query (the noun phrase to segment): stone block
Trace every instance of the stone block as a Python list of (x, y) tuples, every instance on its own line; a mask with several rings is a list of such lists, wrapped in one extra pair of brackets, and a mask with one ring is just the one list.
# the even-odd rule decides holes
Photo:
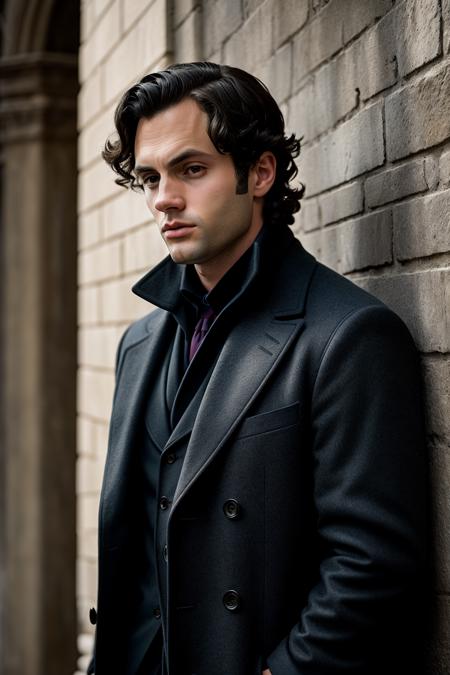
[(77, 592), (80, 597), (91, 599), (95, 599), (97, 594), (97, 563), (93, 561), (89, 561), (78, 558), (76, 566)]
[(447, 150), (441, 155), (439, 163), (439, 181), (441, 185), (446, 187), (450, 185), (450, 150)]
[(124, 32), (128, 31), (133, 24), (142, 18), (143, 15), (153, 3), (153, 0), (122, 0), (123, 4), (123, 22)]
[(230, 0), (226, 3), (221, 0), (206, 0), (203, 4), (203, 34), (205, 53), (209, 54), (217, 50), (218, 46), (222, 43), (240, 28), (243, 20), (241, 2), (240, 0)]
[(117, 277), (122, 273), (122, 241), (117, 241), (108, 242), (82, 252), (79, 255), (79, 270), (78, 277), (80, 284), (87, 284)]
[(105, 203), (102, 208), (102, 214), (104, 226), (104, 237), (107, 238), (115, 237), (120, 234), (128, 233), (132, 229), (147, 223), (153, 220), (144, 200), (143, 193), (134, 191), (128, 189), (120, 188), (115, 198)]
[(318, 15), (301, 30), (296, 36), (293, 43), (294, 57), (293, 63), (294, 89), (298, 88), (304, 77), (342, 48), (343, 44), (343, 18), (348, 14), (341, 11), (337, 0), (331, 0)]
[(78, 97), (78, 123), (80, 130), (94, 117), (100, 112), (102, 105), (100, 75), (100, 69), (90, 70), (88, 77), (82, 84)]
[(77, 501), (77, 531), (82, 532), (86, 530), (96, 529), (98, 521), (98, 495), (79, 494)]
[(306, 143), (316, 137), (316, 125), (312, 102), (315, 96), (314, 79), (313, 76), (300, 91), (288, 101), (287, 128), (298, 136), (303, 138)]
[(174, 27), (178, 27), (188, 16), (193, 10), (201, 6), (201, 0), (177, 0), (173, 3), (174, 19)]
[[(365, 101), (381, 91), (393, 85), (396, 81), (396, 46), (398, 37), (395, 31), (395, 26), (392, 21), (392, 15), (388, 14), (344, 52), (343, 59), (344, 65), (342, 69), (343, 73), (355, 71), (354, 81), (360, 92), (361, 99)], [(366, 7), (369, 3), (360, 3)]]
[(284, 2), (274, 6), (273, 20), (274, 40), (274, 47), (277, 48), (284, 44), (288, 39), (304, 26), (308, 18), (309, 4), (308, 0), (285, 0)]
[(290, 43), (280, 49), (267, 61), (262, 64), (254, 73), (258, 77), (267, 85), (271, 93), (277, 101), (279, 103), (286, 100), (289, 96), (291, 92), (292, 61), (292, 51)]
[(157, 227), (155, 224), (149, 224), (138, 230), (127, 235), (124, 242), (124, 273), (135, 272), (143, 273), (155, 265), (164, 257), (169, 253)]
[(450, 0), (442, 0), (442, 10), (443, 32), (443, 47), (444, 55), (450, 53)]
[(114, 177), (110, 169), (102, 159), (101, 159), (82, 170), (79, 176), (78, 191), (78, 204), (79, 212), (83, 212), (89, 210), (95, 206), (99, 205), (104, 201), (115, 196), (123, 189), (114, 182)]
[(97, 287), (79, 288), (78, 295), (78, 321), (80, 325), (95, 324), (99, 319), (100, 312), (99, 297), (99, 292)]
[(362, 2), (358, 0), (347, 0), (344, 12), (341, 0), (330, 0), (303, 29), (299, 32), (294, 41), (294, 85), (296, 89), (304, 77), (340, 50), (346, 44), (371, 24), (386, 13), (391, 7), (391, 0), (374, 0), (370, 2)]
[(336, 123), (357, 107), (359, 99), (357, 75), (354, 61), (348, 59), (346, 51), (319, 69), (307, 84), (297, 94), (290, 102), (291, 118), (295, 129), (304, 136), (307, 141), (312, 140), (317, 136), (334, 127)]
[(97, 66), (115, 46), (118, 42), (121, 34), (120, 21), (120, 4), (119, 0), (114, 0), (102, 17), (97, 21), (94, 29), (84, 45), (84, 62), (83, 71), (85, 76)]
[(430, 450), (430, 462), (431, 494), (433, 523), (435, 582), (437, 592), (444, 593), (450, 593), (450, 470), (450, 454), (445, 439), (442, 445), (433, 441)]
[(134, 275), (120, 280), (108, 282), (102, 285), (100, 289), (100, 310), (103, 321), (108, 322), (121, 322), (132, 321), (143, 316), (152, 310), (152, 306), (149, 303), (135, 295), (131, 290), (132, 285), (138, 280), (139, 275)]
[[(97, 530), (93, 530), (91, 531), (85, 531), (79, 534), (77, 538), (77, 551), (80, 558), (93, 561), (96, 559), (98, 550), (98, 537)], [(97, 490), (99, 495), (100, 490), (98, 486)], [(82, 674), (85, 675), (85, 672)]]
[(89, 418), (78, 414), (76, 423), (77, 451), (78, 456), (85, 456), (92, 455), (94, 451), (94, 424)]
[(432, 255), (438, 253), (444, 253), (450, 250), (450, 190), (443, 191), (412, 200), (394, 207), (394, 245), (395, 257), (400, 261)]
[(81, 328), (78, 334), (78, 361), (79, 365), (84, 366), (102, 368), (113, 370), (115, 366), (116, 353), (119, 340), (122, 333), (122, 329), (112, 326), (90, 326)]
[(330, 224), (357, 214), (362, 212), (363, 208), (363, 191), (360, 182), (354, 182), (324, 194), (319, 197), (319, 205), (322, 225)]
[(439, 69), (425, 76), (418, 82), (402, 88), (388, 97), (385, 103), (387, 156), (391, 160), (399, 159), (442, 142), (450, 137), (450, 70), (447, 63)]
[(100, 213), (99, 209), (94, 209), (90, 211), (80, 215), (78, 222), (78, 246), (79, 250), (84, 250), (98, 243), (102, 236), (102, 231)]
[(79, 369), (78, 376), (78, 411), (98, 420), (108, 421), (110, 419), (114, 381), (114, 376), (112, 372), (102, 371), (85, 367)]
[(103, 161), (101, 155), (106, 140), (114, 131), (114, 113), (115, 105), (110, 107), (90, 122), (84, 125), (78, 138), (78, 163), (80, 168), (84, 168), (89, 164), (95, 161)]
[(375, 267), (392, 262), (392, 226), (390, 209), (350, 220), (336, 226), (331, 226), (321, 230), (316, 238), (306, 238), (305, 242), (311, 252), (325, 264), (342, 274), (346, 274), (371, 267)]
[(419, 159), (368, 177), (365, 183), (366, 204), (371, 208), (397, 200), (409, 195), (425, 191), (429, 188), (426, 176), (424, 159)]
[(439, 0), (410, 0), (399, 4), (394, 16), (397, 58), (398, 69), (400, 76), (404, 76), (434, 59), (440, 52), (440, 5)]
[(250, 72), (254, 72), (258, 66), (268, 60), (272, 53), (272, 39), (273, 5), (271, 0), (266, 0), (250, 17), (241, 27), (238, 31), (234, 33), (226, 43), (224, 47), (225, 63), (244, 68)]
[(382, 105), (380, 101), (363, 110), (312, 146), (305, 149), (300, 164), (302, 179), (306, 184), (309, 197), (313, 195), (348, 181), (382, 164), (384, 160)]
[(309, 200), (302, 200), (301, 205), (301, 209), (299, 215), (299, 226), (303, 232), (308, 232), (319, 229), (321, 225), (318, 200), (314, 198)]
[(357, 283), (382, 300), (402, 317), (410, 330), (420, 351), (445, 353), (450, 351), (450, 304), (447, 300), (450, 296), (450, 269), (443, 268), (385, 277), (370, 277), (354, 279)]
[(425, 402), (427, 413), (427, 424), (428, 434), (437, 437), (442, 441), (450, 437), (450, 360), (441, 356), (432, 355), (423, 359), (422, 368), (424, 383)]
[(175, 56), (175, 61), (181, 63), (181, 62), (200, 61), (202, 58), (202, 17), (201, 10), (197, 9), (191, 13), (181, 25), (176, 29), (174, 34)]
[(81, 43), (86, 42), (95, 24), (96, 17), (95, 16), (95, 10), (93, 2), (80, 2), (80, 10), (81, 14), (80, 19), (80, 34)]
[[(392, 0), (372, 0), (369, 2), (362, 2), (359, 0), (347, 0), (344, 12), (341, 4), (340, 10), (343, 16), (342, 20), (342, 24), (344, 40), (345, 45), (352, 39), (363, 31), (367, 27), (385, 15), (392, 7)], [(337, 4), (340, 1), (336, 0)]]
[[(103, 464), (99, 462), (97, 458), (87, 457), (81, 457), (77, 459), (76, 470), (76, 491), (79, 496), (84, 498), (89, 497), (95, 497), (95, 502), (98, 509), (98, 501), (103, 473)], [(84, 500), (84, 506), (80, 508), (79, 516), (77, 524), (78, 531), (82, 531), (88, 529), (95, 529), (97, 526), (97, 519), (95, 515), (95, 509), (93, 517), (87, 506), (88, 502)]]
[[(104, 421), (97, 421), (94, 426), (94, 448), (95, 454), (99, 460), (104, 466), (105, 462), (108, 444), (109, 426), (109, 420)], [(124, 330), (122, 327), (121, 334), (123, 334)]]
[(154, 0), (138, 22), (133, 26), (110, 54), (102, 66), (105, 98), (107, 103), (114, 102), (126, 87), (139, 80), (143, 74), (160, 66), (169, 49), (167, 21), (167, 0)]
[(94, 5), (95, 15), (97, 19), (101, 16), (106, 9), (114, 0), (93, 0), (93, 4), (92, 1), (90, 2)]

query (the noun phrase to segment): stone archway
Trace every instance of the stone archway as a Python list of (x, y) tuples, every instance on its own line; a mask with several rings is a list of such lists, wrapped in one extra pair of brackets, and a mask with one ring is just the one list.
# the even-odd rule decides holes
[(7, 0), (2, 3), (3, 27), (0, 67), (0, 141), (2, 210), (0, 235), (2, 255), (0, 271), (1, 305), (0, 342), (2, 350), (0, 393), (1, 417), (0, 489), (2, 494), (0, 556), (0, 671), (1, 675), (70, 675), (76, 666), (75, 556), (75, 407), (76, 339), (76, 114), (79, 3), (72, 0)]

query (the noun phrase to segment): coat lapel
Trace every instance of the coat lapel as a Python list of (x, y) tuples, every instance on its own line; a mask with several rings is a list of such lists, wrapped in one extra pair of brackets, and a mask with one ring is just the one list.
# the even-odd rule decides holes
[(262, 388), (265, 384), (291, 342), (303, 326), (303, 318), (291, 321), (277, 321), (265, 314), (264, 316), (249, 317), (235, 328), (223, 348), (205, 391), (196, 416), (174, 499), (174, 507), (192, 482), (220, 450), (233, 432)]
[(294, 339), (300, 334), (305, 324), (304, 316), (309, 285), (316, 266), (316, 260), (291, 236), (283, 258), (273, 265), (273, 261), (267, 261), (266, 270), (269, 279), (267, 295), (263, 307), (248, 312), (238, 323), (227, 338), (216, 363), (198, 409), (173, 502), (172, 514), (181, 498), (192, 483), (212, 460), (235, 430), (262, 389), (267, 383)]

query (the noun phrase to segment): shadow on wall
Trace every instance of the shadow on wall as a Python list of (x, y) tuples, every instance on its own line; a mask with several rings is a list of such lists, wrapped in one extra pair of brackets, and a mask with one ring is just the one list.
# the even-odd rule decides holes
[(331, 61), (317, 70), (293, 101), (301, 110), (290, 110), (292, 127), (305, 136), (305, 148), (300, 158), (300, 174), (307, 186), (306, 198), (299, 221), (305, 246), (326, 264), (351, 277), (361, 286), (382, 300), (401, 316), (411, 331), (421, 356), (430, 468), (432, 529), (433, 598), (428, 673), (444, 675), (450, 666), (450, 476), (448, 394), (450, 367), (446, 356), (450, 350), (450, 323), (448, 297), (448, 257), (450, 198), (450, 70), (442, 59), (442, 44), (440, 6), (435, 2), (435, 12), (426, 20), (414, 12), (420, 2), (397, 4), (388, 14)]

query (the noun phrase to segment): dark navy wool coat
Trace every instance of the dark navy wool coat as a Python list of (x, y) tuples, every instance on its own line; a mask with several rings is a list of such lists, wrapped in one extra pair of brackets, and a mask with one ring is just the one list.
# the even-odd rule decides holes
[[(385, 305), (310, 256), (286, 229), (280, 232), (281, 246), (268, 267), (268, 276), (226, 338), (195, 416), (187, 404), (167, 446), (186, 441), (186, 453), (167, 526), (167, 614), (164, 625), (168, 646), (169, 675), (259, 675), (265, 662), (274, 675), (380, 675), (422, 672), (417, 658), (424, 617), (421, 599), (426, 557), (425, 457), (417, 355), (407, 327)], [(133, 543), (139, 535), (132, 476), (134, 440), (149, 386), (174, 335), (175, 323), (169, 311), (158, 309), (128, 329), (118, 352), (117, 381), (100, 509), (99, 534), (99, 578), (95, 664), (96, 675), (123, 675), (123, 634), (131, 613), (129, 586), (139, 564), (134, 555)], [(169, 301), (174, 297), (173, 264), (168, 258), (138, 285), (141, 294), (159, 279)], [(192, 394), (187, 385), (178, 398), (187, 401)]]

